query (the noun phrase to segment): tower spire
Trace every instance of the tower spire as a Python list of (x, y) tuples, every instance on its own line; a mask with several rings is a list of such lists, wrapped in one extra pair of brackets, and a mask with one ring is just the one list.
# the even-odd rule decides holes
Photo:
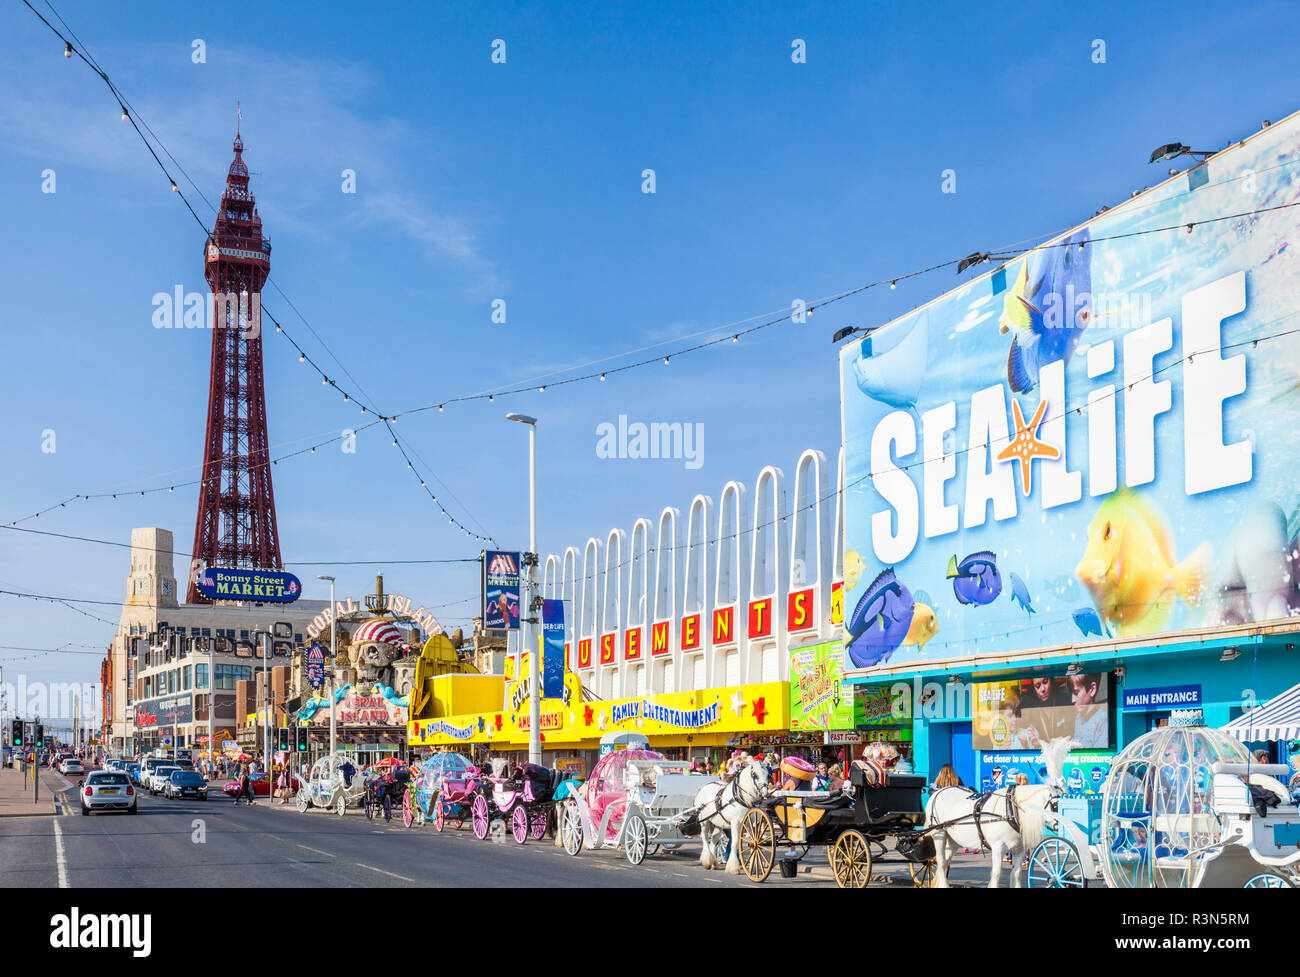
[(239, 121), (242, 115), (237, 106), (237, 131), (221, 205), (205, 250), (205, 277), (213, 293), (213, 321), (210, 383), (203, 465), (187, 602), (206, 603), (197, 586), (200, 566), (264, 569), (282, 569), (269, 456), (262, 357), (260, 291), (269, 274), (270, 242), (264, 238), (242, 153)]

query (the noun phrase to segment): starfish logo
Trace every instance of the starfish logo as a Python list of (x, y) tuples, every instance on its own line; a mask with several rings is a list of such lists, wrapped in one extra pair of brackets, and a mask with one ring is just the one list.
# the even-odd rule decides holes
[(1056, 459), (1060, 457), (1060, 450), (1038, 439), (1036, 433), (1047, 407), (1047, 401), (1041, 401), (1036, 409), (1030, 422), (1026, 424), (1018, 401), (1012, 399), (1016, 433), (1010, 443), (996, 455), (998, 461), (1016, 461), (1019, 465), (1022, 487), (1025, 497), (1029, 496), (1032, 486), (1032, 462), (1035, 458)]

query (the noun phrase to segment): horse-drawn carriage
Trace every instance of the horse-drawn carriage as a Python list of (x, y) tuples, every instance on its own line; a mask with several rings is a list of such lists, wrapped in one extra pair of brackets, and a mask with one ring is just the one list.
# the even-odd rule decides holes
[(410, 779), (410, 771), (397, 760), (391, 762), (382, 761), (368, 772), (364, 780), (364, 808), (367, 819), (372, 820), (382, 815), (385, 821), (391, 821), (393, 809), (404, 805), (408, 794), (408, 786)]
[(344, 815), (348, 807), (360, 805), (365, 795), (364, 779), (354, 775), (349, 779), (344, 768), (351, 763), (345, 756), (334, 754), (318, 759), (313, 765), (306, 782), (301, 783), (295, 799), (299, 812), (304, 813), (312, 806), (335, 810), (340, 817)]
[(674, 847), (699, 838), (699, 827), (681, 816), (691, 807), (701, 786), (709, 779), (690, 772), (690, 762), (670, 760), (646, 748), (614, 750), (601, 758), (584, 784), (569, 794), (558, 823), (561, 840), (568, 854), (577, 855), (584, 849), (623, 848), (630, 864), (637, 865), (663, 845)]
[(511, 777), (504, 776), (504, 760), (493, 760), (494, 774), (481, 779), (469, 803), (474, 833), (481, 840), (487, 837), (492, 821), (499, 819), (509, 824), (511, 833), (518, 844), (524, 844), (530, 836), (535, 840), (542, 840), (548, 830), (554, 794), (566, 777), (562, 771), (549, 769), (536, 764), (524, 763)]
[(431, 755), (422, 765), (418, 775), (410, 784), (403, 800), (403, 821), (407, 827), (433, 820), (437, 830), (442, 831), (447, 819), (454, 820), (459, 828), (468, 818), (468, 803), (477, 786), (478, 770), (462, 754), (448, 752)]
[[(928, 886), (935, 870), (935, 846), (922, 826), (924, 818), (922, 794), (926, 779), (916, 775), (886, 773), (881, 767), (857, 760), (851, 765), (849, 782), (837, 791), (813, 791), (802, 786), (808, 781), (797, 776), (787, 782), (787, 788), (770, 792), (743, 816), (739, 827), (738, 854), (741, 868), (750, 881), (761, 882), (769, 877), (781, 847), (797, 862), (814, 846), (826, 846), (836, 882), (842, 888), (861, 888), (869, 884), (874, 864), (888, 860), (908, 863), (915, 885)], [(891, 851), (899, 858), (886, 858)]]

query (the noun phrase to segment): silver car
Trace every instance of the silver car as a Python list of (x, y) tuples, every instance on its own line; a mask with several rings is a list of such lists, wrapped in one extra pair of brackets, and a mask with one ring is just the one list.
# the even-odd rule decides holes
[(118, 772), (96, 771), (88, 775), (81, 790), (81, 815), (89, 815), (92, 811), (111, 810), (122, 810), (133, 815), (137, 813), (137, 795), (126, 774)]

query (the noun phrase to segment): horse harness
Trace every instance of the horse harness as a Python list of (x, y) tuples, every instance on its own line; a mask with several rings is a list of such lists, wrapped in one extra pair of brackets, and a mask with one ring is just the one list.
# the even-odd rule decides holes
[[(724, 808), (734, 802), (746, 807), (750, 806), (744, 801), (740, 785), (740, 775), (738, 772), (712, 799), (693, 811), (683, 812), (683, 816), (693, 816), (702, 824), (706, 823), (714, 817), (720, 816)], [(716, 808), (711, 814), (704, 816), (703, 811), (710, 803)], [(732, 797), (724, 802), (723, 798), (730, 790)]]
[[(1004, 815), (983, 811), (983, 807), (989, 800), (997, 795), (997, 791), (984, 792), (975, 797), (973, 810), (969, 813), (945, 822), (929, 826), (926, 833), (973, 821), (982, 850), (991, 850), (984, 835), (982, 821), (1006, 822), (1013, 831), (1019, 831), (1020, 827), (1016, 813), (1014, 798), (1017, 784), (1010, 784), (1006, 789), (1007, 813)], [(939, 790), (954, 789), (965, 790), (974, 795), (973, 788), (957, 787), (946, 787)]]

